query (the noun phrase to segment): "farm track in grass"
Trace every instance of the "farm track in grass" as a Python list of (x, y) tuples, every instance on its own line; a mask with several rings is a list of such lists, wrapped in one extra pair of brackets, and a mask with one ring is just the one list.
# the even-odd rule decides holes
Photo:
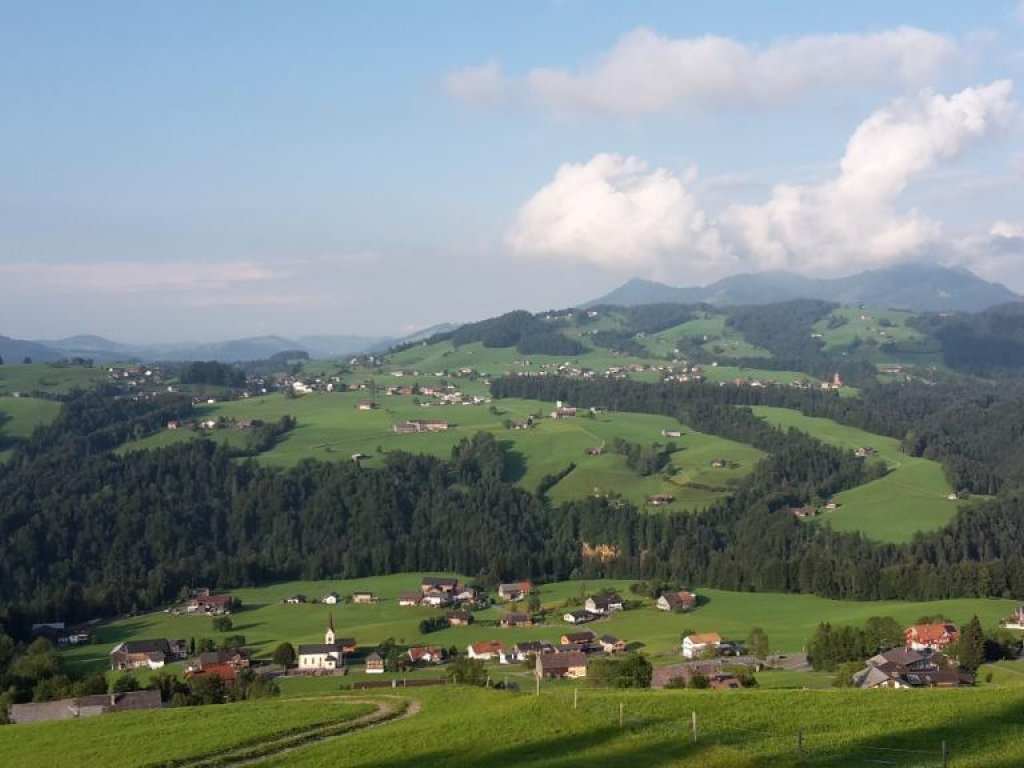
[[(383, 700), (377, 699), (369, 700), (337, 697), (348, 705), (371, 705), (374, 711), (352, 719), (347, 719), (336, 723), (319, 725), (280, 736), (271, 736), (264, 740), (191, 759), (166, 761), (149, 765), (145, 768), (240, 768), (260, 764), (269, 759), (276, 759), (283, 755), (311, 745), (331, 740), (359, 731), (415, 716), (421, 709), (420, 701), (388, 696)], [(291, 699), (290, 702), (303, 701), (303, 699)], [(323, 701), (322, 697), (314, 700)]]
[(837, 510), (825, 512), (809, 524), (826, 524), (839, 531), (858, 532), (873, 540), (901, 543), (910, 541), (916, 533), (939, 529), (951, 521), (960, 505), (973, 505), (986, 497), (976, 497), (969, 500), (953, 501), (947, 498), (952, 490), (940, 463), (926, 459), (906, 455), (900, 451), (898, 440), (840, 424), (829, 419), (806, 416), (794, 410), (770, 407), (754, 407), (754, 412), (771, 424), (785, 428), (793, 427), (827, 443), (853, 451), (862, 447), (872, 448), (875, 453), (867, 461), (884, 461), (890, 470), (884, 477), (838, 494), (834, 500), (841, 505)]

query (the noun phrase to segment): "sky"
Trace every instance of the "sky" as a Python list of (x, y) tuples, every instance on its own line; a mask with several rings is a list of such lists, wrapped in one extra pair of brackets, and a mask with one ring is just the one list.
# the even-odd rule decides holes
[(681, 285), (702, 285), (729, 274), (779, 269), (830, 277), (910, 261), (960, 266), (1024, 292), (1024, 0), (962, 3), (908, 2), (480, 2), (65, 2), (0, 0), (0, 335), (41, 340), (91, 332), (124, 342), (210, 341), (268, 334), (400, 335), (441, 322), (471, 321), (517, 308), (559, 309), (595, 298), (635, 276)]

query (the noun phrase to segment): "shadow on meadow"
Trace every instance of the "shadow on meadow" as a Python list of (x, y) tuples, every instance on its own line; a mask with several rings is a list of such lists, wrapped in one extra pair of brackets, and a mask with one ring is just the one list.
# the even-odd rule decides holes
[[(481, 734), (481, 746), (430, 744), (426, 736), (417, 741), (415, 731), (394, 735), (393, 741), (411, 751), (399, 756), (360, 760), (349, 763), (360, 768), (429, 768), (433, 766), (532, 766), (554, 768), (600, 764), (603, 768), (690, 766), (852, 766), (887, 765), (899, 768), (941, 768), (943, 740), (949, 747), (949, 766), (983, 766), (987, 768), (1018, 768), (1024, 764), (1024, 691), (1006, 705), (971, 711), (970, 702), (960, 701), (948, 709), (947, 721), (919, 727), (894, 728), (889, 732), (858, 738), (844, 738), (844, 732), (832, 729), (815, 732), (812, 726), (805, 730), (802, 753), (797, 753), (796, 731), (800, 724), (786, 718), (786, 712), (779, 712), (779, 731), (761, 734), (740, 727), (702, 730), (698, 744), (691, 743), (686, 723), (675, 717), (628, 718), (624, 730), (613, 723), (535, 740), (525, 744), (488, 746), (487, 737)], [(915, 692), (894, 691), (877, 693), (906, 697), (906, 706), (945, 709), (941, 694), (959, 695), (952, 691), (914, 700)], [(871, 708), (861, 712), (847, 700), (850, 722), (872, 717)], [(678, 738), (665, 737), (665, 729), (676, 729)], [(862, 692), (869, 697), (877, 692)]]

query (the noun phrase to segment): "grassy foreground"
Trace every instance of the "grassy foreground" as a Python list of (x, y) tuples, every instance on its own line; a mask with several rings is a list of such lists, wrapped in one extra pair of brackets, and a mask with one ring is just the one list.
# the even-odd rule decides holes
[[(414, 696), (422, 702), (422, 712), (408, 720), (310, 747), (266, 762), (266, 766), (392, 768), (427, 768), (433, 766), (533, 766), (555, 768), (583, 765), (620, 766), (723, 766), (856, 765), (941, 766), (942, 741), (947, 741), (952, 767), (1010, 768), (1024, 762), (1019, 714), (1024, 706), (1024, 690), (881, 691), (599, 692), (581, 687), (578, 708), (574, 709), (572, 689), (554, 687), (538, 696), (460, 688), (417, 691)], [(696, 744), (692, 735), (693, 712), (697, 715), (698, 733)], [(797, 754), (798, 732), (803, 732), (802, 753)]]
[(275, 736), (353, 719), (372, 710), (372, 705), (324, 698), (313, 701), (288, 701), (265, 700), (207, 707), (178, 708), (122, 713), (79, 720), (18, 725), (5, 728), (0, 743), (0, 765), (25, 768), (65, 765), (100, 766), (107, 768), (158, 765), (174, 760), (183, 760), (253, 743)]

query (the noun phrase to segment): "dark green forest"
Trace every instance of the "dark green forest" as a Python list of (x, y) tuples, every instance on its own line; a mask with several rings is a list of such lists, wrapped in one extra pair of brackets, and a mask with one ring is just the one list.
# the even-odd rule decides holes
[[(522, 377), (494, 381), (495, 396), (518, 396), (677, 416), (696, 429), (751, 443), (768, 453), (730, 498), (697, 515), (682, 513), (648, 515), (619, 498), (590, 498), (558, 506), (501, 480), (509, 457), (493, 436), (483, 433), (462, 441), (447, 460), (394, 452), (381, 470), (308, 460), (291, 469), (269, 468), (202, 439), (164, 449), (122, 454), (110, 451), (124, 440), (155, 429), (188, 406), (176, 397), (142, 401), (85, 394), (69, 400), (57, 421), (15, 448), (13, 460), (0, 470), (0, 622), (18, 634), (33, 620), (80, 619), (146, 609), (174, 597), (184, 585), (204, 583), (221, 589), (291, 578), (347, 578), (402, 571), (441, 570), (469, 573), (486, 585), (515, 578), (551, 579), (617, 577), (672, 580), (727, 589), (809, 592), (842, 599), (929, 599), (955, 596), (1024, 595), (1024, 532), (1021, 521), (1019, 419), (1008, 425), (1006, 414), (1021, 411), (1020, 393), (997, 390), (965, 400), (963, 391), (938, 387), (880, 386), (854, 401), (821, 393)], [(946, 529), (903, 545), (880, 544), (795, 521), (788, 508), (877, 478), (884, 468), (796, 432), (773, 429), (741, 406), (758, 402), (794, 407), (888, 434), (904, 431), (907, 450), (933, 455), (967, 480), (1002, 491), (999, 499), (961, 515)], [(609, 546), (617, 555), (607, 560), (587, 558), (584, 544)]]

